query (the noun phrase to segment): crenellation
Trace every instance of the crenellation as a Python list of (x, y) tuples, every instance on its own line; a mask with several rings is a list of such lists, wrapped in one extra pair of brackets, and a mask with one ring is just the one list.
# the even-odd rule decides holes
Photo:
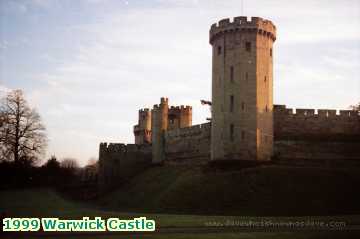
[(239, 24), (245, 23), (248, 22), (247, 17), (248, 16), (241, 16), (237, 17), (234, 17), (234, 23)]
[(295, 114), (302, 116), (313, 116), (315, 114), (315, 110), (313, 109), (306, 109), (300, 108), (298, 109), (299, 108), (295, 109)]
[(259, 17), (253, 17), (249, 20), (243, 16), (238, 17), (234, 17), (232, 22), (229, 18), (222, 19), (217, 23), (211, 25), (210, 32), (210, 44), (214, 39), (214, 38), (226, 32), (235, 31), (242, 31), (247, 30), (251, 31), (258, 30), (259, 34), (264, 34), (270, 38), (275, 42), (276, 36), (276, 27), (271, 21), (263, 19)]
[(338, 115), (337, 110), (331, 109), (318, 109), (316, 114), (315, 109), (296, 109), (296, 114), (286, 114), (285, 111), (291, 110), (283, 106), (274, 106), (274, 130), (275, 140), (289, 139), (308, 140), (326, 140), (339, 141), (360, 139), (360, 117), (356, 111), (348, 110), (340, 110)]
[(141, 108), (140, 110), (139, 108), (139, 113), (145, 113), (149, 112), (149, 108)]
[(190, 127), (174, 129), (175, 130), (169, 130), (165, 133), (166, 135), (166, 137), (174, 139), (175, 138), (179, 138), (190, 137), (195, 135), (208, 134), (210, 133), (211, 125), (210, 123), (203, 123), (205, 124), (194, 125)]
[(359, 117), (359, 115), (356, 111), (352, 110), (346, 110), (326, 109), (318, 109), (298, 108), (287, 108), (286, 105), (274, 105), (274, 113), (278, 115), (281, 114), (297, 116), (305, 116), (319, 118), (317, 117), (328, 118), (337, 118), (339, 119), (345, 117)]
[(230, 20), (231, 19), (228, 18), (220, 20), (218, 24), (220, 28), (221, 27), (225, 27), (229, 25), (230, 24)]
[(340, 116), (347, 117), (351, 117), (352, 116), (352, 112), (355, 112), (351, 110), (340, 110)]
[(161, 104), (168, 104), (168, 98), (166, 97), (161, 97)]
[(125, 155), (128, 153), (140, 153), (149, 152), (149, 148), (150, 150), (152, 146), (144, 144), (140, 145), (134, 144), (114, 143), (100, 143), (100, 150), (102, 153), (118, 155), (118, 156)]

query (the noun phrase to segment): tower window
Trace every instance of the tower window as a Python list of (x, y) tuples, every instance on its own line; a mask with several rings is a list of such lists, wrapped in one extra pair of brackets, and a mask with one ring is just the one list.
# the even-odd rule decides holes
[(232, 95), (230, 95), (230, 112), (233, 112), (234, 106), (234, 96)]
[(243, 131), (241, 131), (241, 139), (245, 139), (245, 132)]
[(272, 49), (271, 47), (270, 49), (270, 56), (272, 57), (273, 54)]
[(245, 45), (246, 51), (249, 52), (251, 51), (251, 42), (246, 42)]
[(244, 110), (245, 108), (245, 103), (243, 101), (241, 104), (241, 109)]
[(234, 139), (234, 125), (232, 124), (230, 124), (230, 140), (233, 141)]
[(217, 54), (220, 55), (222, 51), (222, 50), (221, 46), (218, 46), (217, 49)]
[(264, 80), (265, 83), (267, 81), (267, 77), (265, 75)]
[(234, 74), (234, 68), (232, 65), (230, 68), (230, 81), (233, 82)]

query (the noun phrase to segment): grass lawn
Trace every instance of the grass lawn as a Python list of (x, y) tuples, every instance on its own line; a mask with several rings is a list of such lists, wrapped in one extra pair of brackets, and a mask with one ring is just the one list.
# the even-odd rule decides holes
[[(206, 223), (210, 222), (225, 223), (228, 221), (268, 220), (279, 221), (288, 221), (305, 220), (311, 218), (312, 220), (335, 221), (344, 221), (349, 224), (356, 224), (360, 222), (360, 216), (355, 215), (351, 216), (321, 217), (248, 217), (226, 216), (176, 215), (140, 213), (129, 213), (101, 210), (90, 205), (82, 204), (65, 199), (51, 189), (28, 189), (24, 190), (0, 191), (0, 212), (6, 212), (8, 217), (46, 217), (77, 218), (87, 216), (91, 217), (100, 216), (104, 218), (114, 217), (123, 218), (133, 218), (139, 216), (145, 216), (148, 218), (156, 220), (157, 226), (161, 228), (172, 227), (204, 227)], [(172, 238), (179, 239), (186, 238), (203, 239), (221, 238), (225, 239), (240, 238), (300, 238), (359, 238), (360, 234), (356, 235), (352, 232), (325, 231), (321, 232), (221, 232), (216, 232), (216, 230), (211, 232), (202, 231), (194, 233), (195, 232), (165, 232), (153, 234), (132, 235), (131, 238)], [(101, 235), (97, 235), (96, 238), (110, 239), (121, 238), (129, 238), (129, 235), (123, 235), (119, 234)], [(88, 236), (63, 236), (59, 235), (59, 238), (95, 238)], [(12, 235), (6, 236), (0, 238), (12, 238)], [(53, 237), (41, 237), (44, 238), (55, 238)], [(38, 238), (29, 236), (28, 238)]]
[[(99, 239), (121, 239), (125, 238), (140, 239), (169, 239), (167, 238), (176, 239), (241, 239), (303, 239), (317, 239), (321, 238), (328, 239), (359, 239), (360, 233), (346, 232), (302, 232), (298, 233), (284, 232), (241, 232), (239, 233), (206, 233), (194, 234), (182, 233), (176, 234), (136, 235), (129, 236), (127, 235), (123, 235), (97, 236), (95, 237)], [(93, 236), (70, 236), (62, 237), (58, 237), (59, 238), (73, 239), (80, 238), (90, 238), (88, 239), (96, 238)], [(34, 237), (30, 236), (26, 239), (38, 239), (39, 237)], [(55, 237), (40, 237), (45, 239), (52, 239)], [(1, 238), (14, 238), (9, 235)]]

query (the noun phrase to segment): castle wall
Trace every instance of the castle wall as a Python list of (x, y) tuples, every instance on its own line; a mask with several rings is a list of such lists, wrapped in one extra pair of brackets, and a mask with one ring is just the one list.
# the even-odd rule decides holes
[(360, 159), (360, 117), (355, 111), (345, 110), (340, 110), (339, 114), (336, 114), (336, 110), (328, 110), (326, 109), (318, 110), (316, 114), (314, 109), (290, 109), (283, 105), (274, 105), (274, 135), (275, 139), (274, 146), (274, 157), (291, 160), (306, 159), (311, 160), (328, 159), (332, 160), (337, 159)]
[(146, 144), (142, 145), (131, 144), (109, 143), (111, 144), (104, 143), (100, 143), (99, 154), (99, 189), (104, 190), (111, 189), (113, 186), (118, 185), (147, 168), (151, 163), (151, 146)]
[[(295, 163), (299, 160), (303, 160), (308, 162), (326, 160), (332, 161), (333, 160), (360, 160), (360, 141), (317, 141), (295, 140), (275, 140), (274, 145), (274, 155), (276, 159), (282, 160), (286, 160)], [(299, 164), (304, 162), (300, 161)]]
[[(360, 162), (360, 116), (353, 111), (341, 111), (338, 116), (334, 110), (319, 110), (316, 115), (314, 109), (298, 109), (294, 112), (283, 105), (274, 105), (274, 152), (275, 160), (296, 165), (308, 165), (327, 166), (324, 164), (339, 165)], [(164, 131), (159, 136), (161, 149), (148, 144), (139, 145), (133, 144), (113, 144), (101, 143), (99, 153), (99, 185), (101, 189), (106, 190), (125, 181), (150, 166), (152, 162), (152, 152), (154, 155), (154, 149), (162, 150), (161, 155), (167, 163), (178, 164), (190, 164), (194, 165), (205, 164), (210, 160), (211, 132), (211, 122), (187, 127)]]
[[(316, 115), (314, 109), (297, 109), (296, 113), (292, 113), (292, 109), (288, 109), (282, 105), (274, 105), (274, 154), (276, 157), (288, 160), (295, 160), (306, 159), (310, 160), (333, 159), (341, 160), (344, 159), (360, 159), (360, 116), (356, 115), (354, 111), (350, 111), (342, 110), (338, 116), (334, 110), (320, 110)], [(181, 162), (193, 164), (200, 164), (209, 161), (210, 147), (211, 124), (207, 123), (186, 128), (170, 130), (165, 133), (165, 157), (168, 162)]]
[(274, 135), (277, 140), (286, 140), (290, 139), (295, 140), (320, 141), (318, 140), (327, 141), (349, 141), (360, 140), (360, 117), (355, 111), (345, 110), (340, 110), (340, 114), (336, 114), (336, 110), (319, 109), (316, 115), (314, 109), (295, 109), (295, 112), (284, 105), (275, 105), (274, 110)]
[(209, 122), (204, 124), (196, 125), (190, 127), (184, 128), (180, 128), (172, 130), (168, 130), (164, 135), (165, 141), (165, 155), (168, 162), (196, 164), (202, 164), (208, 162), (210, 155), (210, 138), (211, 126)]

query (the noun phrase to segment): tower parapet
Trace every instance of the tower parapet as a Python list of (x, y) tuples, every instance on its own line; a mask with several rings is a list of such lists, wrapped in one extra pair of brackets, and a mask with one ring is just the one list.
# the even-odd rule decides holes
[(250, 22), (246, 16), (240, 16), (234, 18), (232, 23), (229, 18), (223, 19), (218, 22), (219, 23), (215, 23), (211, 26), (210, 33), (210, 45), (216, 37), (218, 37), (224, 33), (228, 32), (245, 31), (255, 31), (259, 34), (266, 35), (274, 41), (276, 40), (276, 26), (269, 20), (263, 19), (259, 17), (251, 17)]
[(172, 106), (169, 108), (168, 117), (169, 122), (168, 124), (168, 128), (169, 130), (173, 129), (189, 127), (192, 125), (192, 107), (190, 106), (186, 106), (183, 105), (179, 106)]

